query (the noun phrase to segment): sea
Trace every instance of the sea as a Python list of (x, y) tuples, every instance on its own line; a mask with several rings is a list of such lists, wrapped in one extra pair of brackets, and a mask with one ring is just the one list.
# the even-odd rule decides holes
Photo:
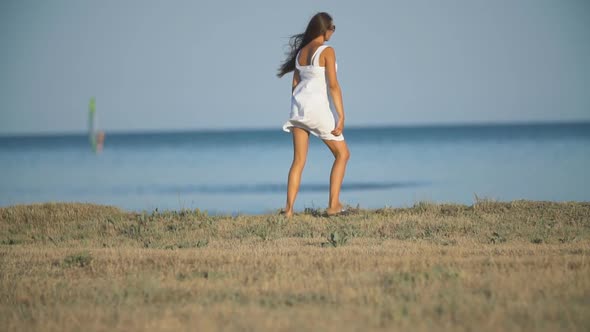
[[(102, 152), (93, 152), (87, 134), (61, 134), (0, 136), (0, 206), (48, 202), (82, 202), (116, 206), (129, 211), (146, 212), (171, 210), (198, 209), (213, 215), (234, 215), (276, 213), (285, 206), (287, 177), (293, 155), (292, 136), (279, 127), (271, 129), (177, 131), (173, 132), (106, 132)], [(341, 202), (359, 208), (409, 207), (420, 202), (472, 204), (479, 200), (511, 201), (520, 199), (550, 201), (590, 201), (590, 122), (570, 123), (526, 123), (356, 127), (345, 127), (344, 136), (351, 152), (342, 187)], [(334, 158), (325, 143), (311, 134), (307, 160), (295, 206), (295, 212), (327, 208), (330, 172)]]

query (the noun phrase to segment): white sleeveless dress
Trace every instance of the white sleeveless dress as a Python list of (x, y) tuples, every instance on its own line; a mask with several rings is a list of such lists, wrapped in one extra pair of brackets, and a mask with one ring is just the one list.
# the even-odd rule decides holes
[(299, 127), (307, 130), (317, 137), (326, 140), (335, 140), (339, 141), (344, 140), (343, 134), (336, 136), (330, 133), (335, 128), (337, 113), (333, 104), (332, 98), (329, 94), (325, 74), (325, 67), (319, 66), (319, 56), (326, 47), (331, 47), (328, 45), (320, 45), (312, 55), (311, 64), (306, 66), (299, 65), (299, 51), (295, 59), (296, 70), (299, 70), (300, 81), (293, 91), (291, 99), (291, 110), (289, 120), (283, 126), (284, 132), (291, 132), (291, 127)]

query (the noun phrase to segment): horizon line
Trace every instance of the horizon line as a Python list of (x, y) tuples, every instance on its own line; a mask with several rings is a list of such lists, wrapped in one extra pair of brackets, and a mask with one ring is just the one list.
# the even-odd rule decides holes
[[(450, 122), (446, 123), (417, 123), (375, 124), (363, 124), (346, 126), (349, 129), (355, 130), (364, 129), (404, 128), (422, 128), (445, 127), (482, 126), (500, 126), (523, 125), (564, 125), (573, 124), (590, 125), (590, 119), (583, 119), (579, 120), (537, 120), (503, 121)], [(152, 134), (200, 132), (205, 133), (264, 131), (277, 130), (282, 131), (282, 126), (277, 127), (236, 127), (214, 128), (178, 128), (156, 129), (151, 128), (137, 129), (116, 129), (112, 130), (104, 129), (100, 129), (107, 134)], [(44, 131), (40, 132), (0, 133), (0, 138), (9, 138), (39, 136), (39, 137), (52, 136), (73, 136), (88, 135), (88, 131)]]

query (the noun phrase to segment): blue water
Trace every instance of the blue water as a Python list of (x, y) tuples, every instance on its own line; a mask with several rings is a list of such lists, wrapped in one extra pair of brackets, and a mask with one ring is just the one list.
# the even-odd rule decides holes
[[(207, 210), (211, 214), (253, 214), (273, 212), (284, 206), (287, 175), (292, 157), (292, 137), (279, 129), (268, 130), (171, 132), (165, 133), (106, 133), (104, 150), (96, 155), (90, 148), (87, 135), (69, 135), (0, 137), (0, 207), (21, 203), (56, 201), (85, 202), (114, 205), (129, 210), (139, 211), (193, 209)], [(473, 125), (406, 127), (345, 128), (345, 135), (351, 154), (342, 189), (341, 200), (350, 205), (370, 208), (410, 206), (419, 201), (446, 202), (473, 204), (475, 196), (505, 201), (518, 199), (562, 201), (590, 201), (590, 123), (550, 124)], [(311, 136), (309, 152), (296, 205), (296, 212), (308, 207), (325, 209), (328, 199), (329, 175), (333, 158), (326, 146), (316, 136)]]

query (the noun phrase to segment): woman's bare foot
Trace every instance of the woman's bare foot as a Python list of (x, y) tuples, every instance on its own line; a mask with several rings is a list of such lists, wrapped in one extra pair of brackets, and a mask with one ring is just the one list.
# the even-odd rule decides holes
[(293, 214), (293, 211), (291, 210), (282, 210), (280, 214), (283, 215), (288, 218), (292, 218)]
[(341, 212), (341, 211), (343, 207), (342, 203), (339, 202), (335, 207), (329, 207), (326, 209), (326, 213), (329, 215), (333, 215), (338, 213)]

